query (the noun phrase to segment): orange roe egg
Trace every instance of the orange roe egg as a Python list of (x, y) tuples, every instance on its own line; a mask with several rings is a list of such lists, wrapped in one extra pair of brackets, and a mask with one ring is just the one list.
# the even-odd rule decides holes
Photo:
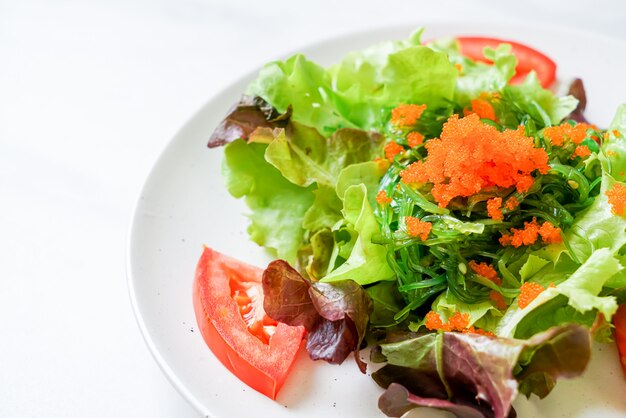
[(412, 132), (408, 134), (407, 139), (408, 145), (412, 148), (414, 148), (422, 144), (425, 136), (418, 132)]
[(373, 160), (377, 165), (377, 170), (382, 174), (387, 171), (390, 166), (390, 162), (389, 160), (378, 157)]
[(494, 290), (491, 290), (489, 296), (490, 300), (493, 302), (494, 306), (500, 310), (504, 310), (508, 307), (507, 306), (506, 302), (502, 294)]
[(386, 192), (384, 190), (380, 190), (382, 191), (379, 191), (376, 197), (376, 201), (381, 205), (384, 205), (388, 204), (392, 202), (392, 199), (388, 197)]
[(468, 197), (487, 187), (497, 186), (506, 188), (515, 186), (518, 192), (525, 192), (532, 186), (534, 179), (531, 174), (535, 169), (544, 174), (548, 172), (548, 156), (544, 149), (534, 147), (533, 139), (525, 136), (523, 128), (501, 132), (491, 125), (482, 123), (477, 115), (473, 114), (459, 120), (458, 115), (452, 115), (444, 125), (441, 137), (428, 141), (425, 146), (428, 153), (426, 159), (412, 164), (400, 173), (403, 183), (423, 183), (430, 182), (434, 184), (431, 193), (441, 208), (446, 206), (455, 197)]
[(618, 153), (612, 150), (608, 150), (606, 153), (607, 156), (610, 157), (614, 157), (618, 156)]
[(510, 211), (516, 208), (519, 204), (518, 200), (513, 196), (509, 198), (505, 204), (505, 208)]
[(546, 289), (538, 283), (531, 282), (527, 282), (522, 285), (520, 289), (520, 293), (518, 297), (518, 305), (520, 309), (523, 309), (529, 305), (539, 295)]
[(496, 121), (495, 111), (491, 104), (487, 101), (482, 99), (471, 100), (471, 109), (464, 109), (464, 115), (467, 116), (470, 114), (476, 114), (479, 118), (493, 120), (491, 121)]
[(590, 150), (587, 146), (583, 145), (578, 145), (580, 146), (577, 146), (572, 156), (572, 160), (573, 159), (577, 157), (585, 158), (591, 155), (591, 151)]
[(543, 242), (546, 244), (561, 243), (562, 241), (561, 229), (558, 227), (556, 227), (549, 222), (545, 221), (541, 226), (538, 232), (541, 237)]
[(462, 74), (463, 70), (463, 66), (459, 63), (455, 63), (454, 66), (457, 70), (459, 74)]
[(501, 237), (499, 241), (502, 246), (512, 245), (513, 247), (518, 248), (523, 245), (532, 245), (537, 241), (540, 228), (535, 218), (530, 222), (524, 222), (524, 229), (513, 228), (509, 231), (513, 234), (506, 234)]
[(612, 207), (612, 213), (616, 215), (625, 216), (626, 202), (626, 187), (620, 183), (615, 183), (612, 188), (605, 193), (608, 198), (608, 202)]
[(453, 316), (449, 318), (447, 323), (443, 325), (444, 331), (461, 331), (469, 326), (470, 317), (468, 313), (461, 313), (457, 311)]
[(431, 311), (426, 314), (425, 319), (425, 325), (428, 330), (438, 330), (443, 328), (443, 323), (441, 317), (435, 312), (431, 310)]
[(486, 278), (494, 283), (499, 286), (501, 285), (501, 280), (493, 266), (484, 262), (478, 263), (473, 260), (469, 261), (469, 267), (477, 274)]
[(407, 216), (405, 219), (408, 234), (414, 237), (419, 237), (423, 241), (427, 240), (429, 234), (432, 228), (432, 223), (428, 222), (421, 221), (420, 219), (415, 217)]
[(404, 152), (404, 146), (400, 145), (393, 141), (391, 141), (384, 147), (385, 156), (389, 161), (393, 161), (394, 157), (399, 154), (403, 152)]
[(502, 198), (496, 197), (497, 198), (492, 198), (487, 201), (487, 210), (488, 216), (495, 220), (503, 220), (503, 214), (501, 210), (502, 202)]
[(476, 334), (484, 336), (492, 337), (496, 337), (494, 333), (490, 331), (486, 331), (482, 329), (476, 328), (473, 326), (469, 326), (471, 327), (462, 330), (462, 333), (467, 334)]
[(415, 124), (425, 110), (427, 105), (406, 104), (404, 105), (400, 105), (392, 110), (392, 114), (391, 119), (392, 123), (398, 126), (411, 126)]
[(579, 123), (573, 126), (566, 122), (565, 122), (560, 125), (546, 128), (543, 132), (544, 136), (550, 141), (553, 146), (562, 146), (567, 138), (575, 144), (579, 144), (586, 138), (588, 129), (596, 129), (596, 126), (585, 123)]

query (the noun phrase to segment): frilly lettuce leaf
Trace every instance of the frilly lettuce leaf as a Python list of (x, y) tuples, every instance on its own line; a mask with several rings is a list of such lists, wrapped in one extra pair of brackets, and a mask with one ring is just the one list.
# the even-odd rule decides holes
[(346, 127), (381, 130), (387, 122), (391, 108), (401, 103), (421, 103), (434, 108), (453, 98), (456, 74), (456, 70), (444, 54), (420, 45), (420, 31), (405, 41), (386, 43), (347, 55), (343, 61), (327, 70), (298, 54), (283, 62), (278, 61), (267, 64), (248, 88), (248, 94), (262, 97), (280, 112), (285, 112), (291, 105), (294, 120), (316, 129), (324, 136), (328, 136), (338, 129)]
[[(525, 325), (526, 317), (532, 318), (536, 315), (530, 315), (533, 311), (560, 295), (565, 296), (569, 306), (581, 314), (588, 312), (600, 312), (609, 320), (617, 308), (617, 303), (615, 298), (611, 296), (599, 296), (603, 286), (609, 279), (623, 269), (620, 263), (607, 248), (596, 250), (581, 266), (565, 259), (554, 265), (550, 263), (533, 275), (531, 279), (547, 288), (522, 310), (515, 303), (510, 306), (496, 328), (495, 332), (498, 336), (509, 337), (518, 336), (516, 329), (520, 327), (520, 335), (528, 335), (527, 329), (536, 325), (533, 324)], [(573, 322), (575, 317), (567, 318), (560, 317), (542, 308), (545, 317), (553, 319), (555, 323), (547, 323), (551, 325), (560, 325), (559, 318), (564, 319), (568, 322)], [(556, 310), (566, 305), (559, 303), (551, 305)], [(554, 283), (554, 287), (549, 286)]]
[(372, 160), (381, 155), (384, 144), (384, 139), (381, 134), (354, 129), (339, 129), (328, 139), (323, 137), (314, 129), (292, 121), (285, 130), (278, 130), (274, 139), (269, 143), (264, 158), (273, 165), (289, 180), (295, 184), (302, 186), (308, 186), (314, 183), (327, 186), (335, 187), (341, 170), (350, 165)]
[(515, 67), (518, 59), (512, 54), (510, 45), (502, 44), (497, 49), (485, 48), (485, 58), (491, 60), (492, 64), (474, 61), (462, 55), (457, 41), (452, 38), (445, 38), (434, 42), (428, 45), (435, 50), (446, 53), (451, 62), (461, 67), (461, 74), (457, 77), (455, 93), (455, 100), (464, 106), (468, 104), (470, 100), (478, 97), (481, 93), (501, 91), (515, 74)]
[(521, 113), (529, 115), (538, 123), (543, 126), (549, 126), (558, 124), (576, 108), (578, 101), (572, 96), (557, 97), (549, 90), (543, 88), (539, 82), (535, 72), (533, 70), (527, 77), (523, 83), (518, 85), (509, 85), (504, 88), (502, 92), (502, 97), (510, 103), (518, 108)]
[(576, 324), (551, 329), (526, 340), (484, 337), (475, 334), (443, 333), (412, 337), (381, 345), (382, 354), (388, 363), (372, 375), (376, 382), (387, 390), (379, 400), (379, 408), (389, 416), (400, 416), (416, 406), (429, 406), (449, 411), (459, 418), (502, 418), (516, 416), (510, 405), (519, 392), (529, 396), (532, 392), (543, 398), (549, 393), (559, 377), (571, 378), (580, 375), (585, 369), (590, 357), (590, 332)]
[(605, 193), (617, 182), (609, 175), (604, 173), (600, 193), (591, 205), (577, 216), (574, 223), (566, 233), (564, 239), (573, 255), (578, 261), (583, 262), (590, 257), (593, 252), (606, 247), (614, 255), (626, 242), (626, 218), (614, 215)]
[(300, 187), (286, 180), (277, 169), (264, 160), (266, 145), (255, 143), (248, 144), (240, 139), (225, 146), (225, 157), (222, 169), (227, 189), (236, 198), (244, 197), (251, 212), (249, 216), (251, 223), (248, 229), (251, 239), (258, 244), (267, 248), (278, 256), (291, 262), (295, 262), (298, 250), (303, 243), (305, 231), (302, 227), (303, 217), (314, 201), (313, 188)]
[(363, 285), (383, 280), (395, 280), (395, 274), (386, 261), (387, 253), (386, 247), (372, 242), (372, 238), (380, 232), (373, 210), (368, 200), (367, 188), (362, 184), (349, 187), (345, 192), (343, 200), (344, 205), (343, 210), (344, 217), (349, 226), (358, 234), (351, 251), (345, 262), (335, 269), (329, 272), (321, 281), (331, 282), (349, 279)]

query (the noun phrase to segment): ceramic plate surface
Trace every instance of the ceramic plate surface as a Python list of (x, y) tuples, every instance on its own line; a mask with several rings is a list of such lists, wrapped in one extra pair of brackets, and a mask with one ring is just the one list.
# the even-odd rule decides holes
[[(223, 149), (208, 150), (206, 143), (213, 129), (252, 79), (252, 75), (234, 83), (208, 102), (183, 128), (164, 151), (149, 175), (137, 204), (130, 233), (128, 261), (128, 276), (131, 298), (141, 331), (158, 364), (180, 393), (204, 415), (216, 418), (245, 417), (381, 417), (376, 403), (381, 391), (370, 377), (361, 375), (351, 358), (341, 366), (313, 363), (302, 351), (277, 400), (272, 401), (243, 384), (222, 366), (207, 348), (196, 326), (192, 302), (192, 285), (195, 267), (204, 244), (224, 253), (258, 266), (265, 266), (270, 258), (249, 240), (245, 231), (247, 224), (245, 205), (226, 193), (220, 172)], [(607, 126), (618, 104), (626, 101), (626, 46), (619, 41), (582, 32), (512, 23), (508, 24), (444, 22), (417, 22), (415, 26), (375, 30), (324, 41), (299, 50), (312, 59), (326, 65), (336, 62), (347, 52), (360, 49), (380, 41), (404, 39), (418, 26), (427, 27), (424, 40), (449, 35), (484, 35), (520, 41), (541, 50), (557, 62), (561, 79), (571, 76), (583, 77), (588, 93), (588, 118), (600, 126)], [(514, 404), (519, 417), (626, 417), (626, 385), (613, 345), (595, 345), (591, 366), (583, 377), (572, 381), (560, 381), (556, 388), (545, 400), (519, 398)], [(422, 417), (449, 416), (432, 410), (422, 410), (412, 415)]]

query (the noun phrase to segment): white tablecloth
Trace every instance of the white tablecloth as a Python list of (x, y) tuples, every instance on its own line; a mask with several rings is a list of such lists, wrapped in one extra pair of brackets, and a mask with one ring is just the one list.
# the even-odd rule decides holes
[[(0, 417), (193, 417), (198, 416), (166, 381), (141, 339), (129, 302), (125, 273), (126, 236), (132, 207), (150, 167), (173, 134), (213, 94), (249, 70), (308, 43), (341, 34), (376, 27), (451, 19), (493, 20), (512, 19), (575, 27), (626, 39), (626, 1), (610, 1), (423, 1), (320, 0), (312, 2), (269, 0), (260, 1), (158, 0), (44, 1), (0, 0)], [(592, 59), (594, 51), (580, 51), (581, 59)]]

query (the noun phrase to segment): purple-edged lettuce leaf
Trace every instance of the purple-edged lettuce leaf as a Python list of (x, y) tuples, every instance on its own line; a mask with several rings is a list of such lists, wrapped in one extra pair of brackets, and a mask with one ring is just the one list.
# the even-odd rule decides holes
[(263, 274), (264, 308), (267, 315), (277, 321), (294, 326), (304, 326), (307, 331), (307, 350), (312, 360), (324, 360), (333, 364), (341, 364), (351, 352), (355, 352), (355, 359), (361, 371), (365, 372), (365, 364), (359, 357), (358, 350), (367, 330), (367, 326), (371, 309), (371, 302), (365, 290), (354, 281), (348, 280), (331, 283), (312, 282), (306, 279), (283, 260), (275, 260), (269, 264)]
[(213, 148), (221, 146), (239, 139), (243, 139), (247, 140), (252, 133), (258, 128), (281, 128), (286, 126), (290, 118), (291, 110), (288, 108), (284, 114), (278, 113), (271, 105), (261, 98), (257, 96), (251, 96), (243, 95), (239, 102), (233, 105), (226, 116), (213, 132), (208, 143), (208, 148)]
[(382, 395), (379, 403), (380, 409), (390, 417), (418, 406), (429, 406), (446, 410), (461, 418), (503, 418), (515, 416), (511, 404), (519, 392), (527, 396), (533, 393), (544, 398), (552, 389), (558, 377), (578, 377), (584, 370), (590, 358), (590, 334), (588, 329), (577, 324), (551, 328), (527, 340), (509, 339), (482, 336), (474, 334), (449, 333), (429, 334), (381, 345), (381, 352), (388, 363), (372, 375), (377, 383), (388, 390)]

